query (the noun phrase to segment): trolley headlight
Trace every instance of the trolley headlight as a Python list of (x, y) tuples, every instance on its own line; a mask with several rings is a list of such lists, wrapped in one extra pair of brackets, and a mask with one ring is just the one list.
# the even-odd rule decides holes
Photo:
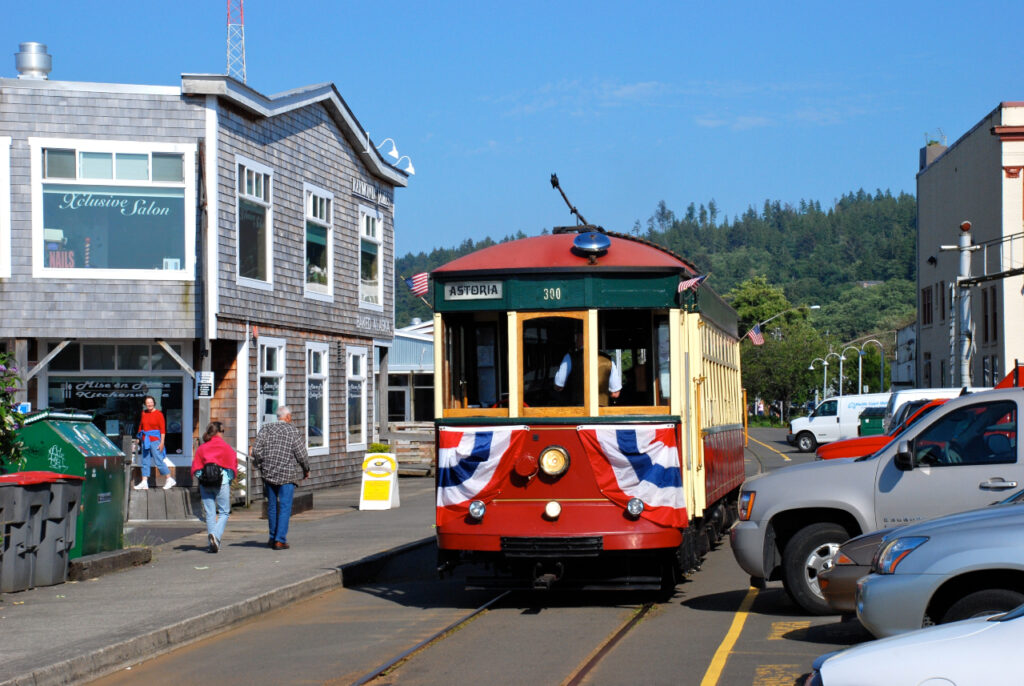
[(639, 517), (644, 510), (644, 503), (639, 498), (633, 497), (627, 502), (626, 510), (629, 515), (635, 519)]
[(742, 521), (747, 521), (750, 519), (755, 500), (756, 492), (754, 491), (742, 491), (738, 503), (738, 518)]
[(569, 464), (569, 456), (566, 450), (559, 446), (551, 446), (543, 450), (540, 456), (540, 467), (543, 472), (550, 476), (559, 476), (567, 471)]
[(479, 520), (484, 516), (486, 509), (485, 503), (480, 500), (473, 500), (469, 506), (469, 515), (473, 518)]

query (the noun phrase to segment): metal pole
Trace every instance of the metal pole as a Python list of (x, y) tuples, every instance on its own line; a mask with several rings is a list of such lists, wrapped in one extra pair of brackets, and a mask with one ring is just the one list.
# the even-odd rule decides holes
[(827, 382), (827, 374), (828, 362), (823, 360), (823, 380), (821, 400), (824, 400), (826, 396)]
[(843, 362), (845, 358), (841, 354), (839, 357), (839, 397), (843, 397)]
[[(960, 321), (961, 329), (959, 337), (960, 372), (961, 386), (971, 386), (970, 343), (971, 293), (969, 287), (960, 287)], [(972, 240), (970, 232), (971, 224), (965, 221), (960, 226), (961, 232), (959, 241), (960, 259), (960, 279), (970, 278), (971, 267), (970, 263), (971, 247)]]
[(861, 349), (858, 354), (858, 393), (863, 393), (862, 372), (862, 365), (864, 353), (863, 349)]

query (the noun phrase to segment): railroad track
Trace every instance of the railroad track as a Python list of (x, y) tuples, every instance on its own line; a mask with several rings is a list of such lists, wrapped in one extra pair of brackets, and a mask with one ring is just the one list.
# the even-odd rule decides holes
[[(472, 621), (489, 610), (497, 608), (502, 601), (509, 597), (512, 591), (505, 591), (489, 600), (460, 618), (434, 633), (410, 648), (391, 658), (351, 683), (351, 686), (385, 686), (391, 683), (389, 675), (417, 656), (437, 645), (447, 638), (468, 627)], [(620, 621), (602, 640), (598, 642), (582, 661), (577, 664), (561, 682), (561, 686), (578, 686), (584, 682), (588, 676), (614, 649), (617, 644), (635, 627), (642, 621), (655, 606), (654, 602), (648, 602), (641, 605), (627, 617)]]

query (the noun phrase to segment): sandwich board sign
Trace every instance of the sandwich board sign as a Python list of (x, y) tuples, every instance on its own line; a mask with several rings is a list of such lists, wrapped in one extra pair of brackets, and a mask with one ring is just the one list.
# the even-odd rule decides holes
[(362, 478), (359, 507), (360, 510), (386, 510), (400, 505), (397, 475), (398, 466), (396, 456), (390, 453), (368, 453), (365, 457), (362, 464)]

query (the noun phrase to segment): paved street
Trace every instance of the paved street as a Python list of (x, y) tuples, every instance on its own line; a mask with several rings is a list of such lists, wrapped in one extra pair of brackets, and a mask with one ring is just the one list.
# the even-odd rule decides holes
[[(173, 685), (208, 678), (222, 684), (321, 683), (350, 684), (468, 614), (495, 594), (463, 589), (461, 577), (438, 581), (433, 572), (432, 547), (411, 552), (373, 583), (328, 591), (253, 619), (233, 629), (121, 671), (95, 683), (105, 685), (140, 683)], [(799, 612), (776, 581), (760, 592), (750, 590), (725, 541), (708, 556), (702, 569), (678, 586), (675, 597), (656, 606), (602, 656), (579, 683), (613, 686), (635, 680), (641, 665), (645, 684), (789, 686), (817, 656), (869, 638), (856, 621), (841, 622), (838, 617), (807, 617)], [(590, 656), (650, 598), (643, 594), (613, 593), (576, 594), (556, 593), (515, 593), (415, 654), (372, 683), (425, 685), (449, 682), (467, 674), (488, 674), (488, 684), (567, 683)], [(785, 443), (783, 430), (753, 429), (747, 453), (747, 473), (776, 469), (813, 458), (797, 453)], [(736, 612), (750, 593), (749, 612)]]

